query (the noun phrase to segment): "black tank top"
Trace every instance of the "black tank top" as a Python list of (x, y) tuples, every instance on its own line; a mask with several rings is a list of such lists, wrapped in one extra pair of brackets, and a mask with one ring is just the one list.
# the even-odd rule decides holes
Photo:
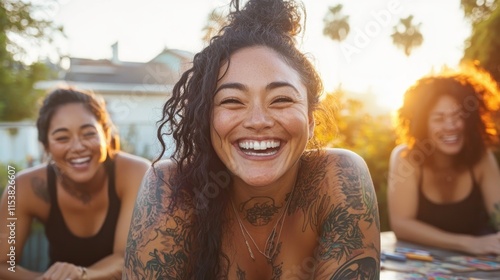
[(105, 220), (98, 233), (91, 237), (83, 238), (73, 235), (66, 225), (57, 201), (56, 175), (52, 166), (48, 164), (47, 173), (48, 188), (51, 201), (49, 216), (45, 227), (45, 231), (49, 244), (50, 265), (56, 262), (67, 262), (75, 265), (87, 267), (113, 253), (114, 238), (120, 207), (120, 202), (115, 189), (115, 178), (114, 165), (113, 161), (108, 158), (104, 163), (108, 177), (108, 195), (109, 201), (107, 214)]
[(472, 190), (466, 198), (458, 202), (442, 204), (437, 204), (427, 199), (422, 190), (423, 174), (422, 170), (419, 182), (419, 197), (417, 219), (421, 221), (434, 226), (448, 232), (459, 233), (473, 235), (482, 235), (487, 233), (494, 232), (488, 221), (488, 215), (484, 203), (480, 188), (475, 179), (472, 171), (470, 172), (473, 182)]

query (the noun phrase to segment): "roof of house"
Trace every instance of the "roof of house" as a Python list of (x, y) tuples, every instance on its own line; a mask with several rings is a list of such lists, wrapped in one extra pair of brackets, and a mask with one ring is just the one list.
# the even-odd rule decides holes
[(125, 62), (114, 59), (104, 59), (96, 60), (81, 58), (70, 58), (70, 67), (64, 76), (64, 80), (76, 82), (107, 83), (116, 84), (174, 84), (180, 76), (182, 72), (186, 70), (193, 57), (189, 52), (165, 49), (153, 59), (145, 63), (135, 62)]
[(183, 72), (189, 68), (193, 58), (193, 54), (187, 51), (172, 49), (165, 49), (151, 60), (147, 62), (131, 62), (119, 61), (118, 56), (117, 49), (114, 50), (112, 59), (102, 59), (96, 60), (83, 58), (69, 57), (70, 65), (67, 71), (64, 72), (61, 80), (45, 81), (40, 82), (35, 86), (40, 89), (48, 89), (62, 85), (70, 85), (81, 88), (103, 93), (107, 93), (118, 92), (122, 93), (133, 92), (139, 90), (151, 93), (161, 93), (170, 92), (173, 86)]

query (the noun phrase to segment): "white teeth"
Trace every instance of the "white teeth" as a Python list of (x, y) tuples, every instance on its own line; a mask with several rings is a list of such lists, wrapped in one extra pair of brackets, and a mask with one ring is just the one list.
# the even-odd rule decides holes
[(83, 163), (91, 159), (89, 158), (91, 157), (82, 157), (84, 158), (79, 158), (73, 159), (69, 162), (76, 164)]
[(458, 136), (456, 135), (453, 135), (449, 136), (444, 136), (440, 138), (445, 142), (454, 142), (458, 140)]
[(280, 146), (280, 142), (278, 141), (272, 140), (268, 140), (266, 141), (247, 141), (241, 142), (239, 143), (239, 147), (243, 149), (263, 150), (265, 150), (271, 148), (275, 148)]

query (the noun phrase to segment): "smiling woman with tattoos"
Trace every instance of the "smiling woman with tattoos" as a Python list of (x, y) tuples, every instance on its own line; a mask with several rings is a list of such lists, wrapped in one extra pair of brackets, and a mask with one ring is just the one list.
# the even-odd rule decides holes
[[(54, 91), (46, 97), (40, 110), (37, 122), (38, 138), (43, 145), (50, 158), (48, 163), (20, 172), (16, 179), (15, 215), (16, 219), (15, 244), (15, 256), (18, 261), (29, 233), (32, 220), (36, 218), (44, 224), (49, 244), (50, 267), (43, 273), (32, 272), (16, 265), (14, 273), (8, 270), (6, 266), (11, 245), (6, 242), (8, 234), (6, 227), (0, 227), (0, 279), (51, 279), (55, 280), (78, 279), (120, 279), (122, 271), (127, 232), (138, 188), (149, 165), (148, 160), (118, 151), (119, 145), (117, 135), (113, 135), (113, 126), (106, 110), (104, 103), (93, 94), (75, 90), (61, 88)], [(7, 221), (7, 191), (1, 201), (0, 217), (2, 221)]]
[(379, 225), (376, 199), (371, 179), (364, 161), (354, 153), (338, 149), (306, 151), (306, 146), (313, 133), (314, 123), (313, 114), (322, 91), (320, 78), (305, 55), (296, 48), (294, 38), (300, 30), (301, 11), (296, 2), (276, 0), (250, 0), (241, 10), (237, 1), (233, 1), (229, 22), (207, 47), (194, 57), (192, 68), (185, 72), (174, 88), (172, 96), (165, 104), (158, 136), (164, 145), (163, 135), (170, 134), (175, 138), (175, 151), (170, 160), (157, 161), (148, 173), (140, 190), (132, 219), (125, 258), (123, 279), (379, 279)]

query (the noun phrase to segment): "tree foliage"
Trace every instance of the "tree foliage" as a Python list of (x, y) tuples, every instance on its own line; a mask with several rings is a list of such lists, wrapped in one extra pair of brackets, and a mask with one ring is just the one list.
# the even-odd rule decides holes
[(335, 41), (342, 42), (348, 35), (350, 30), (350, 26), (348, 21), (349, 17), (342, 14), (342, 10), (343, 6), (339, 3), (337, 6), (330, 7), (324, 19), (324, 25), (323, 34), (328, 37)]
[(499, 54), (500, 46), (500, 8), (497, 6), (495, 10), (490, 14), (488, 18), (473, 25), (472, 34), (469, 40), (468, 45), (464, 53), (463, 61), (472, 61), (477, 65), (487, 70), (498, 83), (500, 83), (500, 52)]
[(461, 0), (461, 6), (464, 11), (465, 17), (469, 19), (474, 24), (478, 23), (488, 18), (488, 17), (497, 6), (497, 0)]
[(48, 20), (36, 18), (35, 13), (40, 11), (42, 7), (35, 5), (30, 2), (25, 2), (17, 0), (1, 0), (0, 5), (0, 103), (0, 121), (16, 121), (32, 117), (36, 112), (36, 103), (40, 94), (33, 90), (33, 86), (35, 82), (46, 78), (49, 74), (48, 68), (43, 64), (39, 62), (28, 64), (22, 60), (24, 54), (26, 54), (26, 46), (31, 44), (22, 44), (19, 42), (30, 43), (33, 45), (45, 40), (49, 40), (50, 36), (56, 32), (62, 32), (62, 29), (58, 29)]
[(315, 131), (315, 135), (319, 143), (323, 146), (329, 147), (344, 148), (355, 152), (365, 159), (370, 172), (378, 198), (382, 230), (389, 230), (386, 199), (388, 167), (390, 154), (395, 145), (396, 135), (391, 125), (391, 121), (389, 113), (385, 115), (374, 116), (366, 112), (363, 101), (346, 97), (346, 95), (340, 88), (334, 92), (327, 94), (321, 103), (320, 108), (315, 116), (316, 124)]
[(227, 24), (226, 17), (224, 13), (215, 9), (208, 15), (208, 16), (206, 25), (204, 26), (202, 30), (204, 34), (202, 38), (203, 42), (206, 44), (208, 44), (210, 40), (213, 36), (217, 35), (221, 29), (221, 28)]
[(410, 56), (413, 49), (422, 45), (423, 41), (423, 36), (420, 30), (421, 23), (417, 24), (416, 25), (412, 23), (414, 16), (410, 15), (405, 18), (401, 18), (399, 23), (394, 27), (394, 32), (391, 36), (393, 40), (394, 45), (404, 50), (405, 56)]

